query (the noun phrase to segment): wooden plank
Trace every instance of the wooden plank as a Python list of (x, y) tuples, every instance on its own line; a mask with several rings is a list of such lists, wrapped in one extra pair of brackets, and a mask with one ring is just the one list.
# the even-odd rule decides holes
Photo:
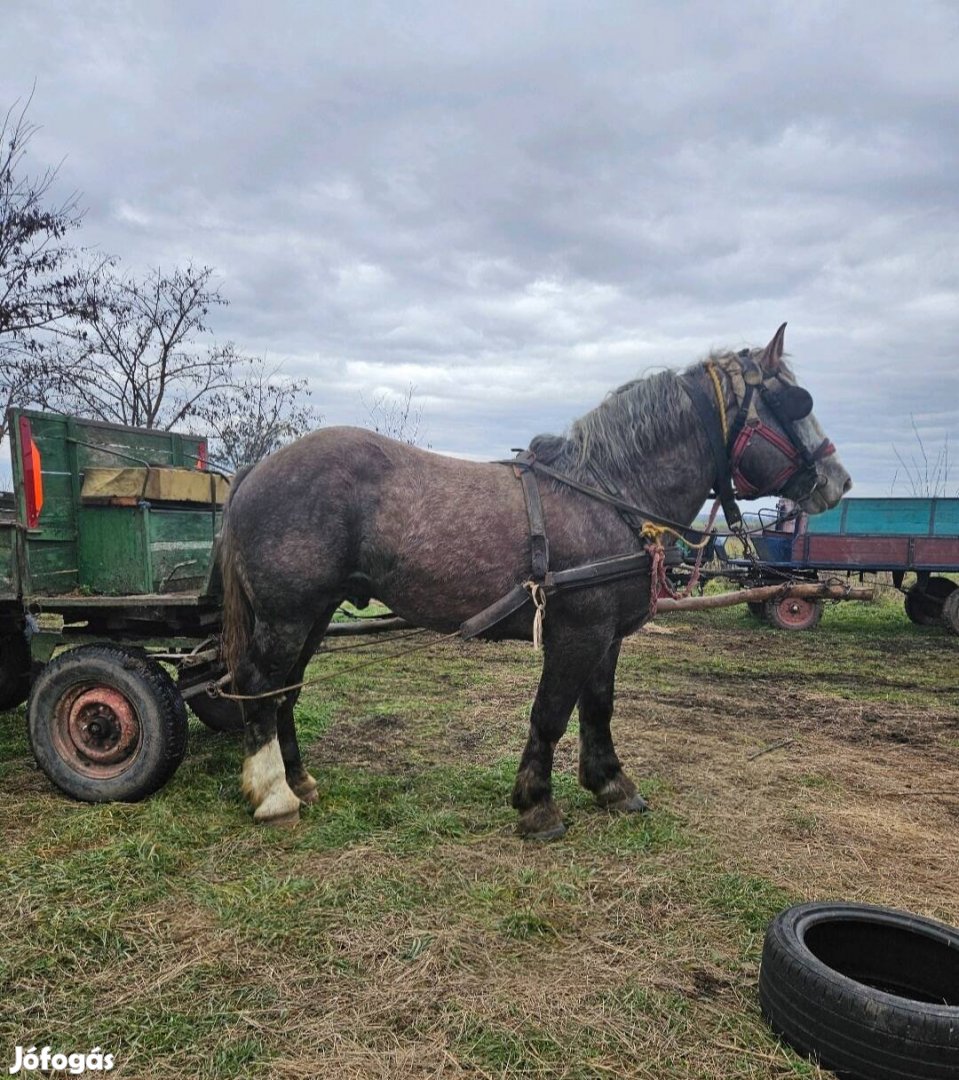
[(84, 472), (81, 496), (85, 501), (97, 499), (144, 499), (154, 502), (187, 502), (210, 506), (214, 500), (222, 506), (230, 489), (225, 479), (216, 475), (188, 468), (88, 467)]
[(42, 607), (44, 611), (57, 613), (63, 610), (119, 610), (126, 608), (133, 610), (141, 610), (147, 608), (184, 607), (194, 608), (217, 607), (216, 603), (213, 599), (194, 592), (171, 592), (162, 594), (150, 593), (132, 594), (109, 596), (89, 596), (77, 594), (69, 594), (43, 598)]
[(854, 600), (867, 601), (873, 599), (876, 590), (868, 588), (821, 584), (805, 584), (785, 587), (781, 585), (765, 586), (709, 595), (688, 597), (679, 599), (663, 598), (658, 601), (657, 612), (716, 609), (747, 603), (758, 603), (779, 597), (796, 597), (810, 599)]

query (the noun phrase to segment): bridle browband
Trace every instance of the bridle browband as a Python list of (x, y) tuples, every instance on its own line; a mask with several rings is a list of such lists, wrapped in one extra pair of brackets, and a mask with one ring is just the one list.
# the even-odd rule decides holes
[[(692, 401), (706, 433), (716, 467), (715, 491), (730, 527), (738, 525), (742, 519), (735, 498), (754, 498), (778, 492), (797, 475), (808, 479), (808, 488), (797, 496), (797, 501), (812, 493), (819, 481), (818, 462), (835, 453), (835, 447), (826, 437), (814, 451), (807, 450), (794, 424), (811, 413), (813, 402), (807, 391), (791, 384), (783, 384), (779, 389), (770, 385), (777, 375), (766, 375), (748, 350), (742, 350), (732, 363), (708, 362), (704, 367), (712, 383), (712, 396), (693, 375), (681, 375), (678, 380)], [(764, 439), (786, 459), (784, 467), (770, 479), (762, 481), (746, 476), (744, 457), (754, 437)], [(737, 408), (731, 424), (726, 422), (726, 403), (720, 376), (725, 376), (730, 382)], [(756, 394), (781, 427), (781, 433), (765, 422), (758, 411)]]

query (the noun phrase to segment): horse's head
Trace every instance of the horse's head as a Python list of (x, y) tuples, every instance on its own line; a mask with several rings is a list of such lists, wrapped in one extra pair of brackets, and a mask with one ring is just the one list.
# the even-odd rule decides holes
[(809, 392), (798, 386), (785, 360), (783, 347), (785, 327), (783, 323), (765, 349), (746, 350), (716, 358), (714, 362), (731, 382), (735, 403), (726, 430), (730, 472), (739, 497), (748, 499), (777, 494), (788, 498), (808, 513), (819, 513), (835, 505), (853, 484), (833, 446), (813, 414), (813, 401)]

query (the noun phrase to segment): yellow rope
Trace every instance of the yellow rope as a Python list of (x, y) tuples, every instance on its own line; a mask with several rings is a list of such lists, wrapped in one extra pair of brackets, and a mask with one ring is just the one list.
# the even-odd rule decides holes
[(713, 383), (719, 411), (723, 436), (724, 441), (728, 441), (728, 428), (725, 398), (716, 366), (712, 363), (706, 363), (706, 369)]
[(671, 534), (681, 540), (688, 547), (693, 550), (705, 548), (712, 538), (712, 534), (707, 534), (702, 541), (695, 543), (688, 539), (680, 532), (668, 526), (650, 521), (644, 524), (641, 530), (642, 536), (653, 543), (658, 543), (664, 534)]

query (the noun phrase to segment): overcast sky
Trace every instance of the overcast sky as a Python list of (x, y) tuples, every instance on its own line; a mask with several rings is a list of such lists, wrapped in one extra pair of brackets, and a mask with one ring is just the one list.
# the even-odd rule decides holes
[[(536, 0), (517, 3), (384, 2), (3, 0), (2, 104), (35, 91), (29, 119), (41, 126), (27, 157), (33, 171), (62, 160), (60, 185), (80, 191), (87, 213), (79, 238), (137, 271), (192, 261), (213, 266), (230, 307), (214, 312), (215, 336), (309, 378), (325, 423), (362, 422), (363, 399), (413, 386), (434, 449), (494, 458), (543, 430), (561, 430), (617, 384), (660, 365), (686, 365), (714, 346), (762, 344), (788, 319), (787, 346), (861, 494), (887, 494), (897, 467), (893, 443), (905, 457), (916, 451), (913, 416), (933, 457), (959, 420), (959, 4), (878, 0), (582, 3)], [(959, 494), (958, 439), (949, 493)]]

